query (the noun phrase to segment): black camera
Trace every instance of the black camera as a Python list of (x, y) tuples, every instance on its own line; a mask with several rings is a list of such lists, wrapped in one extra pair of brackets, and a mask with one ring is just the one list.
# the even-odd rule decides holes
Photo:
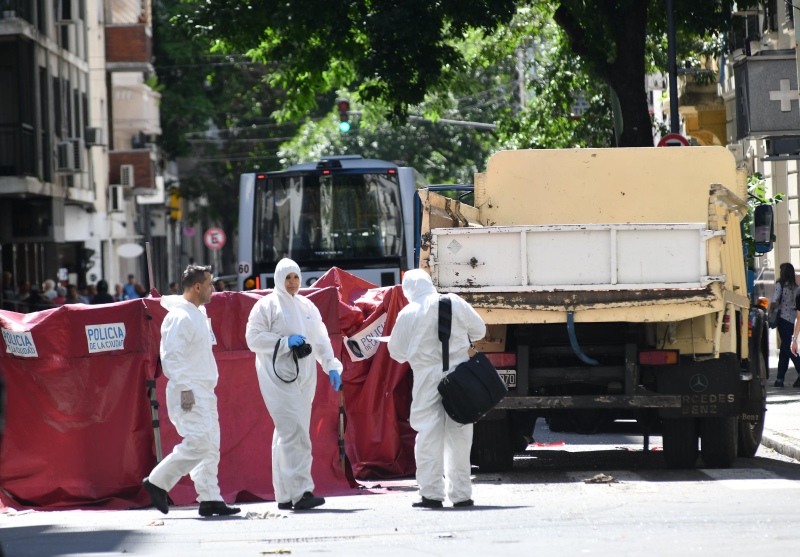
[(301, 359), (309, 356), (312, 352), (312, 346), (305, 342), (301, 344), (293, 347), (291, 347), (291, 351), (297, 359)]

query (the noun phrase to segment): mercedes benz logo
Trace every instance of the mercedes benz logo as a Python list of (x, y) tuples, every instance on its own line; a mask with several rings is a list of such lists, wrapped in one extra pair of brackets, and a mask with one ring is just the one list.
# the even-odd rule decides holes
[(702, 374), (695, 374), (690, 378), (689, 385), (692, 391), (699, 393), (704, 391), (708, 389), (709, 384), (706, 376)]

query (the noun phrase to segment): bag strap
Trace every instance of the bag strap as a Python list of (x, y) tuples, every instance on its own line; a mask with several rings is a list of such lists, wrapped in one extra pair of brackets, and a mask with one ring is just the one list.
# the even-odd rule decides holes
[(451, 332), (452, 312), (452, 307), (450, 298), (446, 296), (440, 296), (439, 301), (438, 326), (438, 337), (442, 344), (442, 352), (443, 372), (449, 370), (449, 340)]
[(296, 375), (293, 379), (289, 380), (285, 380), (278, 374), (275, 366), (276, 360), (280, 345), (280, 341), (278, 341), (275, 346), (272, 362), (273, 368), (273, 373), (282, 381), (286, 383), (291, 383), (297, 380), (299, 376), (299, 366), (297, 357), (293, 350), (291, 352), (291, 357), (293, 358), (296, 368)]

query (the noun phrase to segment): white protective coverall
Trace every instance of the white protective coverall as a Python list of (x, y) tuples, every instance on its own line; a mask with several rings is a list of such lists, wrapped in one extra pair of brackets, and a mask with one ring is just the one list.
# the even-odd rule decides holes
[[(162, 324), (160, 354), (163, 371), (168, 380), (166, 391), (167, 407), (170, 419), (184, 440), (152, 470), (148, 481), (169, 492), (184, 475), (189, 473), (198, 494), (198, 501), (222, 501), (218, 483), (218, 466), (220, 458), (220, 431), (215, 390), (218, 379), (218, 369), (212, 351), (212, 338), (211, 323), (204, 306), (198, 307), (180, 295), (162, 296), (161, 305), (169, 311)], [(193, 391), (195, 403), (191, 410), (185, 412), (181, 407), (181, 391)]]
[[(316, 389), (317, 379), (316, 363), (319, 362), (326, 373), (335, 370), (340, 373), (344, 367), (335, 357), (326, 328), (317, 307), (305, 297), (298, 294), (293, 296), (286, 291), (285, 282), (287, 275), (293, 271), (302, 279), (299, 266), (291, 259), (282, 259), (277, 265), (274, 276), (275, 288), (273, 292), (259, 300), (251, 311), (246, 329), (247, 346), (256, 354), (256, 370), (262, 396), (275, 426), (272, 443), (272, 473), (276, 501), (297, 503), (305, 492), (313, 492), (311, 440), (309, 434), (312, 404)], [(288, 337), (295, 334), (303, 335), (313, 351), (311, 355), (298, 360), (299, 375), (288, 344)], [(278, 347), (275, 370), (273, 366), (273, 357), (276, 343)]]
[[(410, 425), (417, 433), (415, 446), (416, 474), (421, 496), (431, 500), (444, 501), (445, 492), (453, 504), (472, 499), (470, 455), (473, 430), (472, 424), (464, 425), (454, 421), (446, 414), (437, 387), (445, 374), (442, 369), (442, 344), (438, 337), (438, 319), (439, 297), (428, 274), (419, 268), (404, 273), (402, 288), (409, 304), (401, 310), (391, 332), (388, 347), (391, 357), (400, 363), (409, 362), (413, 372), (412, 402), (410, 412)], [(471, 340), (479, 340), (485, 336), (485, 324), (475, 310), (457, 295), (450, 294), (452, 310), (451, 336), (449, 342), (449, 373), (459, 364), (469, 359), (468, 350)]]

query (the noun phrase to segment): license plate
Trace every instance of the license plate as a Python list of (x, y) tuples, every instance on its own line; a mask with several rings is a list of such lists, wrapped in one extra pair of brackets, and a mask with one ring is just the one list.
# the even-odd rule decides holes
[(505, 383), (507, 388), (516, 388), (517, 384), (516, 379), (516, 370), (511, 369), (509, 370), (497, 370), (499, 375), (503, 379)]

